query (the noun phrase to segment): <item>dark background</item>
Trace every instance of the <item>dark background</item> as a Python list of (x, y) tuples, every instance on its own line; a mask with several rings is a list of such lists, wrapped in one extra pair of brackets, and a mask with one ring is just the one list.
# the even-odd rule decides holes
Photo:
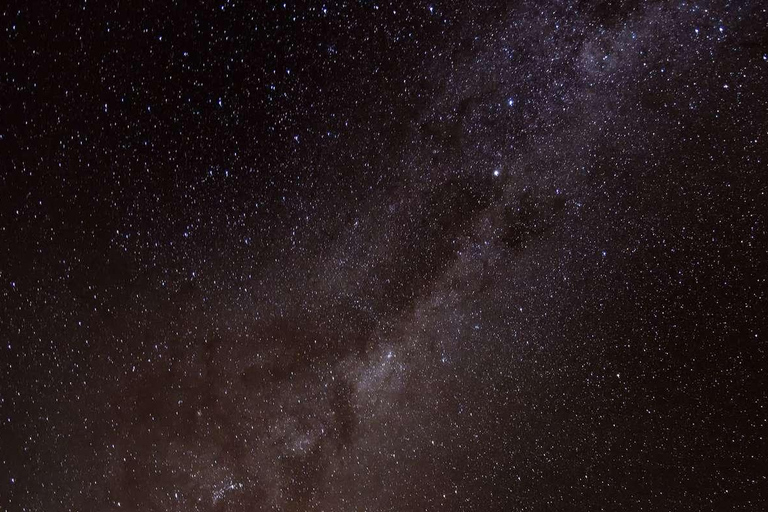
[(222, 3), (44, 2), (3, 6), (0, 71), (0, 507), (4, 510), (424, 511), (599, 510), (764, 510), (768, 505), (766, 359), (768, 296), (768, 13), (763, 2), (366, 2), (226, 2)]

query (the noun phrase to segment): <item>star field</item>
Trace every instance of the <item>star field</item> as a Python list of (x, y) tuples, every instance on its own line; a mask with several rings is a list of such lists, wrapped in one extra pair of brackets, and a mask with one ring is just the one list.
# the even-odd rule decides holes
[(11, 4), (3, 6), (0, 57), (0, 511), (345, 511), (764, 510), (768, 507), (768, 322), (768, 7), (762, 2), (545, 1), (485, 2), (290, 1), (226, 2)]

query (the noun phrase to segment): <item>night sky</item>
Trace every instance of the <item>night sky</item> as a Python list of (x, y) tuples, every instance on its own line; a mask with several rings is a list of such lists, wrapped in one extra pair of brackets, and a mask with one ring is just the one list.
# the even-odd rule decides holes
[(0, 75), (0, 511), (471, 511), (768, 510), (768, 5), (764, 2), (413, 1), (151, 3), (95, 1), (19, 3), (1, 8)]

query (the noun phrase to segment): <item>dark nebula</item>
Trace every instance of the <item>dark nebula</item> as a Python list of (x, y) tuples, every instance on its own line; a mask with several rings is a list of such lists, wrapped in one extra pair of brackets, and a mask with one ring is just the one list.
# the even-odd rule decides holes
[(683, 511), (768, 511), (768, 4), (757, 0), (688, 2), (480, 1), (141, 2), (12, 2), (3, 6), (0, 57), (0, 511)]

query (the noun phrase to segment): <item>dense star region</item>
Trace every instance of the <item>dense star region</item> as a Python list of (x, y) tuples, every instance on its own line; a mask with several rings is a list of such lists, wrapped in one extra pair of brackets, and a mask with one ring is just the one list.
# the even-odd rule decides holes
[(768, 511), (768, 173), (768, 4), (761, 1), (424, 1), (80, 2), (12, 2), (3, 6), (0, 54), (0, 511), (468, 511)]

